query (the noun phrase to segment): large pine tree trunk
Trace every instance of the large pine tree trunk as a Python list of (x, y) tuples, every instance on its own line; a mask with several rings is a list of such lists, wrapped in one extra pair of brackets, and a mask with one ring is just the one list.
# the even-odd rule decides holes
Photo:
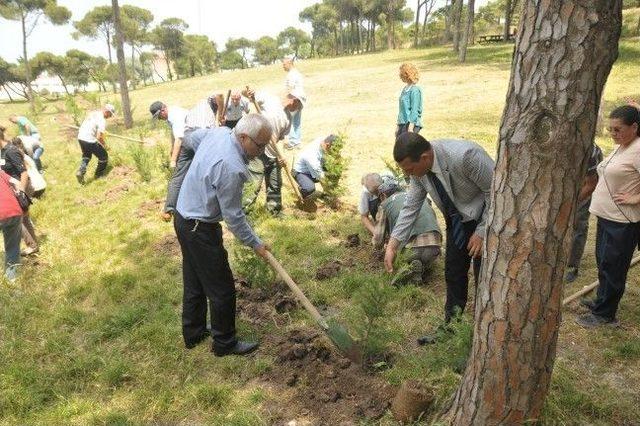
[(420, 15), (422, 4), (422, 0), (417, 0), (414, 31), (414, 48), (418, 47), (419, 34), (420, 26)]
[(538, 420), (549, 389), (561, 316), (562, 279), (571, 235), (578, 191), (584, 175), (594, 134), (598, 107), (604, 85), (616, 57), (621, 25), (621, 0), (525, 0), (516, 44), (510, 84), (500, 131), (500, 138), (480, 283), (477, 293), (473, 345), (467, 367), (447, 417), (453, 425), (521, 424)]
[(466, 23), (464, 28), (464, 32), (461, 40), (458, 53), (459, 53), (459, 61), (463, 64), (466, 60), (467, 48), (469, 43), (473, 37), (473, 29), (475, 14), (475, 0), (468, 0), (468, 6)]
[(127, 74), (124, 51), (123, 44), (123, 37), (120, 18), (120, 12), (118, 0), (112, 0), (112, 6), (116, 38), (116, 52), (119, 70), (119, 81), (122, 107), (124, 119), (124, 124), (126, 129), (132, 128), (133, 124), (127, 82)]

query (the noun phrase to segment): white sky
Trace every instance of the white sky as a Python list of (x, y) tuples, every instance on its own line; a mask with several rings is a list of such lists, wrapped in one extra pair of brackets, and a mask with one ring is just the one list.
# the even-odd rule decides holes
[[(286, 27), (291, 26), (310, 32), (310, 26), (299, 21), (299, 11), (321, 0), (120, 0), (120, 5), (129, 4), (150, 10), (154, 15), (154, 25), (168, 17), (178, 17), (189, 23), (188, 33), (204, 34), (217, 43), (219, 51), (223, 49), (228, 38), (246, 37), (253, 40), (264, 35), (275, 36)], [(74, 29), (71, 24), (57, 27), (46, 23), (39, 25), (28, 39), (28, 53), (30, 58), (39, 51), (47, 51), (57, 54), (64, 54), (67, 50), (76, 48), (93, 54), (107, 55), (106, 43), (102, 40), (92, 41), (85, 38), (76, 41), (70, 36)], [(22, 40), (20, 24), (16, 21), (6, 21), (0, 17), (0, 57), (10, 62), (15, 62), (17, 58), (22, 56)], [(80, 20), (90, 10), (96, 6), (112, 4), (110, 0), (58, 0), (58, 4), (65, 6), (72, 11), (72, 21)], [(476, 7), (486, 4), (488, 0), (476, 1)], [(408, 6), (413, 7), (416, 0), (407, 0)]]

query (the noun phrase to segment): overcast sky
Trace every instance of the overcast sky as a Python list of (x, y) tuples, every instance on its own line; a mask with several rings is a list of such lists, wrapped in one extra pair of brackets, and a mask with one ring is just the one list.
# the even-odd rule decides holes
[[(275, 36), (283, 29), (290, 25), (310, 32), (310, 26), (299, 21), (298, 15), (301, 10), (320, 0), (179, 0), (175, 1), (153, 0), (120, 0), (120, 5), (129, 4), (148, 9), (154, 14), (155, 24), (168, 17), (179, 17), (189, 24), (189, 33), (205, 34), (217, 43), (218, 49), (222, 50), (228, 37), (246, 37), (252, 40), (264, 35)], [(30, 57), (40, 51), (49, 51), (56, 54), (64, 54), (68, 49), (77, 48), (95, 55), (100, 54), (106, 57), (107, 49), (103, 40), (92, 41), (86, 39), (74, 40), (70, 35), (74, 30), (71, 24), (59, 27), (46, 23), (39, 25), (28, 39), (28, 53)], [(22, 39), (20, 25), (18, 21), (6, 21), (0, 17), (0, 57), (14, 63), (22, 54)], [(96, 6), (112, 4), (109, 0), (58, 0), (58, 4), (65, 6), (73, 12), (72, 21), (80, 20), (90, 10)], [(476, 7), (486, 4), (488, 0), (476, 1)], [(410, 7), (414, 6), (415, 0), (407, 0)]]

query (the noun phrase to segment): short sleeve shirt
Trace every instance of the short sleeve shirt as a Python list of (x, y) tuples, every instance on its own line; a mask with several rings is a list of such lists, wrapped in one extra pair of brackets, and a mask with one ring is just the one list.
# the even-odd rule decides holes
[(79, 140), (90, 143), (94, 143), (98, 142), (97, 135), (98, 137), (98, 133), (105, 133), (106, 121), (103, 112), (99, 110), (90, 112), (81, 125), (79, 130), (78, 137)]
[(174, 138), (176, 139), (185, 137), (184, 136), (185, 129), (188, 112), (189, 111), (183, 108), (174, 106), (170, 106), (168, 109), (168, 114), (167, 121), (171, 129)]

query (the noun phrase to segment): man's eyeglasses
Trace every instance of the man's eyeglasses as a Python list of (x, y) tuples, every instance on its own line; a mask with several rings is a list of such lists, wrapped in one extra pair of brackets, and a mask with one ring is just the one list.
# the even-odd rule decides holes
[(247, 135), (247, 137), (258, 149), (262, 150), (266, 149), (266, 148), (269, 144), (270, 143), (262, 144), (258, 144), (254, 139)]

